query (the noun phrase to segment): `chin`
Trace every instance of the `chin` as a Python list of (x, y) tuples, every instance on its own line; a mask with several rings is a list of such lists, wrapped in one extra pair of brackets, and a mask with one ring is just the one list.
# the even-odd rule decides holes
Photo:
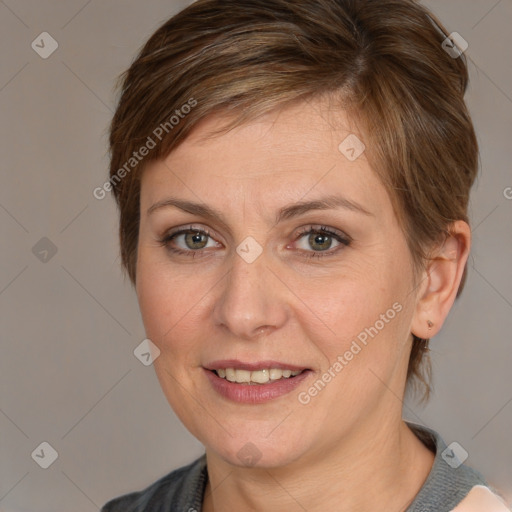
[(207, 448), (208, 452), (212, 452), (229, 464), (238, 467), (269, 469), (283, 467), (293, 463), (306, 453), (307, 449), (304, 442), (304, 433), (299, 433), (300, 429), (293, 431), (283, 431), (278, 435), (272, 434), (267, 438), (266, 434), (237, 436), (232, 437), (227, 434), (221, 439), (210, 440), (206, 439), (202, 442)]

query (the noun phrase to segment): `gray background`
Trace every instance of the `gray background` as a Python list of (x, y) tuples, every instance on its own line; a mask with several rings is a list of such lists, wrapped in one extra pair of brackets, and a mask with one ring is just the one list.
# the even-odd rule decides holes
[[(0, 361), (0, 511), (94, 512), (111, 497), (145, 486), (172, 469), (190, 461), (202, 452), (201, 446), (180, 424), (165, 400), (151, 366), (145, 367), (132, 352), (145, 337), (134, 292), (121, 275), (118, 253), (116, 213), (112, 199), (96, 200), (91, 191), (104, 183), (107, 170), (107, 128), (115, 103), (114, 80), (129, 64), (141, 44), (168, 17), (186, 5), (186, 1), (82, 0), (60, 1), (0, 0), (0, 37), (2, 52), (0, 75), (1, 162), (0, 219), (2, 242), (0, 285), (1, 356)], [(467, 462), (480, 470), (512, 503), (512, 354), (510, 333), (512, 329), (512, 199), (511, 169), (512, 79), (510, 52), (512, 41), (512, 0), (432, 0), (427, 3), (451, 31), (458, 31), (469, 43), (468, 55), (472, 80), (468, 100), (481, 144), (482, 172), (473, 191), (471, 207), (474, 240), (467, 287), (440, 334), (432, 342), (436, 393), (424, 409), (410, 401), (405, 407), (406, 417), (438, 430), (447, 442), (458, 441), (470, 455)], [(31, 42), (43, 31), (49, 32), (60, 46), (48, 59), (42, 59), (31, 47)], [(58, 459), (47, 469), (40, 468), (30, 455), (45, 440), (58, 451)], [(55, 255), (40, 252), (49, 248), (46, 236), (58, 250)]]

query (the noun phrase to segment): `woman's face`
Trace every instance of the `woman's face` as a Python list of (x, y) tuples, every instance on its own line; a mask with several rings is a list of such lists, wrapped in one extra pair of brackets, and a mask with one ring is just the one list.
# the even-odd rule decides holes
[[(231, 464), (276, 467), (299, 460), (312, 462), (347, 441), (375, 434), (400, 421), (411, 328), (418, 292), (414, 288), (411, 256), (386, 191), (370, 167), (364, 153), (355, 159), (361, 148), (354, 144), (353, 129), (345, 113), (328, 114), (322, 102), (304, 103), (264, 117), (215, 138), (206, 137), (212, 129), (218, 128), (226, 119), (211, 118), (201, 124), (167, 159), (149, 164), (142, 175), (141, 208), (136, 288), (147, 336), (161, 351), (153, 365), (169, 403), (185, 425), (209, 450)], [(305, 371), (294, 377), (285, 370)], [(257, 381), (240, 383), (227, 380)]]

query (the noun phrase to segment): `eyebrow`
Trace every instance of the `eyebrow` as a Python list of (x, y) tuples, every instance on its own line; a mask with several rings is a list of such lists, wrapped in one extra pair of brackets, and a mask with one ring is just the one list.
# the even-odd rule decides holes
[[(342, 196), (330, 195), (325, 197), (320, 198), (310, 201), (303, 201), (281, 208), (276, 216), (275, 225), (279, 222), (303, 215), (310, 211), (319, 210), (328, 210), (342, 208), (368, 216), (375, 216), (361, 205)], [(160, 209), (170, 207), (175, 207), (183, 211), (203, 217), (216, 219), (227, 226), (222, 213), (218, 210), (205, 204), (188, 201), (175, 198), (168, 198), (157, 202), (147, 209), (148, 216)]]

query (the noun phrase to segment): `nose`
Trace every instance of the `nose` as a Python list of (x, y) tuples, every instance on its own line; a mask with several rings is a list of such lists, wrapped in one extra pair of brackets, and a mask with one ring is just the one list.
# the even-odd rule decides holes
[(235, 253), (232, 257), (233, 261), (230, 271), (222, 282), (223, 286), (220, 296), (215, 304), (213, 315), (215, 324), (225, 329), (236, 339), (253, 340), (260, 336), (269, 334), (285, 325), (289, 315), (289, 310), (283, 285), (275, 276), (275, 271), (270, 269), (263, 253), (256, 261), (249, 263)]

